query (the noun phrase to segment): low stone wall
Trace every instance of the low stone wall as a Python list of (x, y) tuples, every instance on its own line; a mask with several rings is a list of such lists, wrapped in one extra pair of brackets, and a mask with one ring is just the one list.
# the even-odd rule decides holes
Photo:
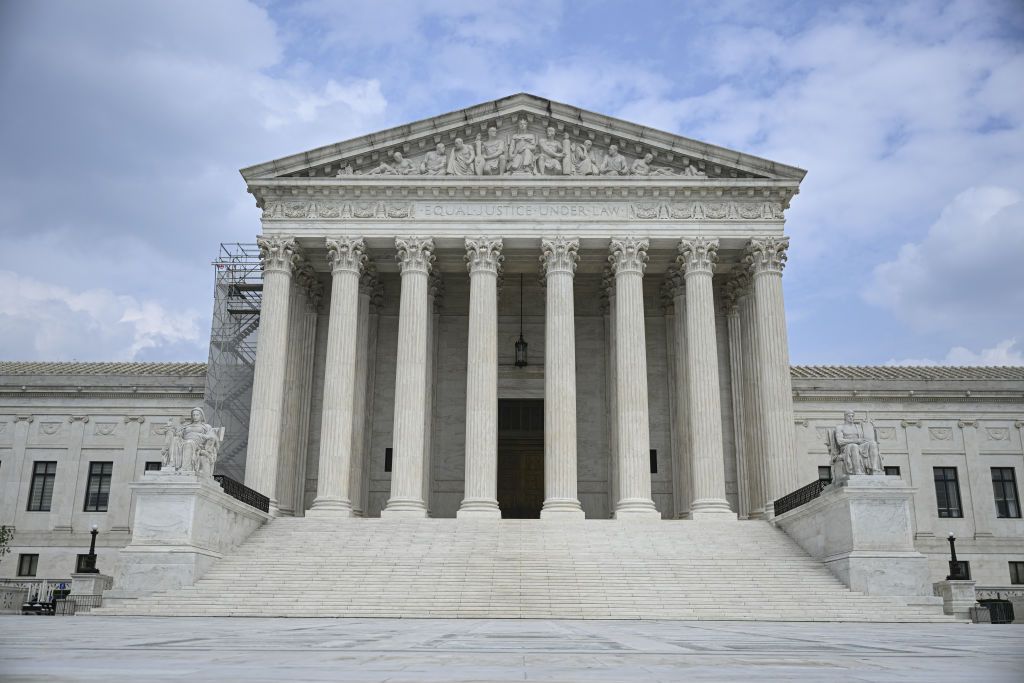
[(7, 586), (0, 586), (0, 614), (19, 614), (22, 604), (28, 600), (29, 588)]
[(828, 485), (818, 498), (774, 518), (773, 523), (781, 528), (811, 555), (820, 560), (841, 580), (853, 590), (872, 595), (913, 596), (933, 596), (927, 558), (914, 549), (910, 506), (914, 489), (895, 477), (856, 475), (850, 477), (846, 486)]

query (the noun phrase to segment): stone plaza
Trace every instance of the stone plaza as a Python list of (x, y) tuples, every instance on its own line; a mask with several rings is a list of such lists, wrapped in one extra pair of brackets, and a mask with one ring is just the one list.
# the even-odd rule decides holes
[[(250, 316), (229, 334), (213, 330), (209, 365), (0, 364), (0, 452), (4, 523), (14, 523), (18, 575), (4, 562), (5, 577), (67, 577), (92, 524), (101, 528), (100, 568), (114, 580), (97, 614), (294, 616), (846, 621), (946, 621), (966, 618), (976, 596), (1024, 611), (1024, 541), (1015, 472), (1024, 467), (1024, 368), (790, 367), (782, 278), (790, 245), (783, 228), (805, 170), (522, 94), (243, 169), (242, 175), (262, 214), (256, 274), (225, 286), (214, 317)], [(256, 350), (234, 367), (246, 420), (233, 420), (225, 392), (224, 348), (241, 349), (242, 339)], [(960, 563), (952, 575), (946, 534), (957, 536)], [(258, 292), (258, 308), (238, 308), (246, 292)], [(951, 599), (951, 585), (970, 588), (969, 598)]]

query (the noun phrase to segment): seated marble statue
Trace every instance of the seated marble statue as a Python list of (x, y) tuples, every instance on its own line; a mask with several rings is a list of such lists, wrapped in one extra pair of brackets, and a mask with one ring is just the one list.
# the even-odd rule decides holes
[(651, 163), (655, 156), (651, 153), (646, 153), (642, 159), (636, 159), (630, 167), (630, 174), (640, 176), (673, 176), (678, 175), (676, 171), (668, 167), (652, 166)]
[(582, 144), (576, 143), (572, 145), (571, 150), (572, 171), (576, 175), (594, 175), (598, 174), (598, 164), (594, 157), (591, 140), (587, 139)]
[(216, 462), (219, 447), (224, 437), (224, 427), (216, 428), (205, 422), (205, 413), (201, 407), (192, 408), (188, 422), (176, 422), (172, 419), (168, 421), (166, 429), (166, 441), (162, 452), (164, 469), (171, 467), (176, 472), (193, 472), (201, 476), (212, 476)]
[(695, 165), (690, 164), (683, 168), (683, 171), (681, 175), (689, 177), (697, 177), (706, 178), (707, 174), (703, 171), (699, 170)]
[(475, 153), (473, 148), (469, 145), (464, 144), (462, 138), (456, 138), (454, 142), (454, 147), (448, 160), (447, 171), (448, 175), (465, 176), (475, 174)]
[(425, 175), (442, 175), (446, 174), (447, 160), (445, 153), (445, 145), (442, 143), (438, 143), (435, 149), (427, 152), (421, 165), (421, 173)]
[(833, 483), (843, 486), (851, 475), (885, 475), (881, 459), (874, 427), (870, 422), (859, 423), (854, 421), (854, 411), (848, 409), (844, 414), (844, 422), (829, 430), (826, 436), (826, 443), (832, 461)]
[(565, 144), (555, 138), (555, 130), (552, 126), (546, 129), (546, 137), (541, 139), (539, 143), (538, 170), (541, 175), (562, 175), (566, 169), (564, 161), (568, 144), (568, 133), (565, 137)]
[(498, 137), (496, 127), (488, 127), (488, 136), (486, 140), (481, 140), (479, 135), (476, 136), (476, 142), (477, 166), (476, 171), (478, 175), (504, 175), (507, 159), (507, 145), (505, 140)]
[(617, 145), (611, 144), (607, 154), (601, 163), (599, 171), (601, 175), (628, 175), (627, 159), (619, 153)]

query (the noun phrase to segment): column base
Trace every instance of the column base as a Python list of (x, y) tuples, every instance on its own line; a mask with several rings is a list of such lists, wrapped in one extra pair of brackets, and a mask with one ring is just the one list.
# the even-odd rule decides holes
[(353, 516), (353, 511), (349, 501), (336, 499), (319, 499), (315, 499), (310, 509), (306, 511), (306, 517), (317, 517), (321, 518), (326, 517), (345, 518)]
[(501, 519), (501, 513), (497, 501), (493, 499), (482, 499), (468, 500), (463, 501), (455, 516), (459, 519)]
[(391, 499), (380, 513), (381, 518), (425, 518), (428, 516), (426, 506), (422, 500), (409, 499), (401, 500)]
[(614, 515), (614, 519), (620, 520), (625, 519), (640, 519), (661, 520), (661, 513), (656, 509), (652, 500), (648, 499), (628, 499), (619, 501), (616, 507)]
[(549, 499), (544, 502), (540, 515), (540, 519), (576, 519), (580, 520), (585, 518), (585, 514), (578, 500), (574, 499)]
[(705, 499), (696, 501), (691, 508), (691, 519), (696, 520), (737, 520), (737, 514), (733, 512), (726, 501), (718, 499)]

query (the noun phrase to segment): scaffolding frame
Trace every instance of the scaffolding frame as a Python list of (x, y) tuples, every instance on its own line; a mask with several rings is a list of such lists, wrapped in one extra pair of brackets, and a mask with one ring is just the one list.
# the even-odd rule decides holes
[(225, 427), (225, 436), (218, 455), (217, 473), (244, 482), (245, 463), (263, 284), (260, 254), (256, 243), (220, 243), (218, 256), (212, 263), (215, 273), (214, 300), (205, 391), (205, 403), (208, 422)]

